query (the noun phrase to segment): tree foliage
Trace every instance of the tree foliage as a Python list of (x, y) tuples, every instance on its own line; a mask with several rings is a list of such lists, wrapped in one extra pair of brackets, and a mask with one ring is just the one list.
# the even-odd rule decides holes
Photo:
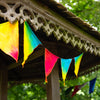
[(8, 90), (8, 100), (46, 100), (46, 90), (44, 88), (37, 84), (27, 83), (28, 84), (22, 83), (24, 84), (21, 84), (14, 86)]
[(63, 4), (63, 5), (67, 7), (68, 10), (72, 12), (76, 15), (81, 18), (85, 21), (91, 24), (91, 26), (95, 27), (99, 32), (100, 30), (100, 12), (99, 14), (100, 10), (100, 0), (59, 0), (59, 2)]

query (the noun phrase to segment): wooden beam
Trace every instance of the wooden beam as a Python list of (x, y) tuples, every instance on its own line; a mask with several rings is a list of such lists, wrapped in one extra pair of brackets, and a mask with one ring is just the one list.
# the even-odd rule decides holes
[[(59, 26), (64, 28), (62, 29), (69, 30), (69, 32), (72, 31), (70, 32), (75, 34), (73, 35), (76, 35), (80, 38), (81, 37), (87, 41), (87, 40), (94, 44), (98, 47), (100, 46), (100, 42), (98, 38), (97, 40), (92, 34), (88, 33), (84, 30), (81, 29), (81, 28), (70, 21), (69, 22), (69, 18), (68, 20), (66, 16), (66, 18), (63, 17), (59, 14), (50, 9), (49, 7), (45, 6), (45, 3), (44, 6), (42, 1), (42, 3), (38, 2), (36, 1), (38, 0), (32, 0), (33, 4), (32, 6), (34, 10), (35, 8), (35, 11), (43, 15), (43, 17), (44, 15), (46, 19), (50, 20), (55, 23), (57, 23), (58, 26), (59, 24)], [(67, 15), (69, 12), (67, 14), (67, 12), (66, 10)], [(83, 22), (82, 24), (84, 24)]]
[(56, 64), (52, 72), (48, 77), (47, 90), (47, 100), (60, 100), (60, 92), (59, 79), (59, 72), (58, 68), (59, 70), (58, 64)]
[(6, 70), (0, 70), (0, 100), (7, 100), (7, 94), (8, 80), (8, 71)]
[[(57, 42), (53, 41), (46, 41), (41, 39), (42, 42), (44, 46), (45, 47), (54, 54), (62, 58), (66, 58), (65, 59), (74, 57), (80, 54), (81, 52), (76, 49), (78, 48), (74, 48), (69, 44), (65, 44), (64, 42), (60, 41), (55, 41)], [(42, 36), (42, 38), (43, 38), (43, 37)]]

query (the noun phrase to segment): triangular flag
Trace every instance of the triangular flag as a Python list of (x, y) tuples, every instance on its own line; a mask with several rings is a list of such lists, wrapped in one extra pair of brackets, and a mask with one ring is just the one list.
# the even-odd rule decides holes
[(14, 58), (16, 61), (16, 63), (18, 59), (19, 45), (19, 32), (18, 25), (18, 21), (17, 21), (13, 23), (7, 22), (0, 24), (0, 49), (7, 54)]
[(77, 85), (77, 87), (76, 85), (72, 94), (72, 98), (79, 90), (80, 85)]
[(65, 86), (65, 81), (67, 73), (71, 63), (72, 59), (65, 59), (61, 58), (61, 66), (62, 72), (62, 76), (64, 83)]
[(95, 78), (89, 82), (90, 87), (89, 88), (89, 94), (91, 94), (94, 90), (95, 85), (97, 77)]
[(78, 75), (78, 73), (80, 65), (82, 59), (83, 53), (82, 54), (78, 55), (80, 56), (74, 57), (75, 61), (75, 67), (74, 72), (77, 77)]
[(45, 77), (46, 77), (45, 81), (47, 82), (47, 77), (51, 72), (53, 68), (59, 57), (53, 54), (47, 49), (45, 47)]
[(39, 39), (38, 39), (34, 33), (31, 29), (27, 22), (25, 20), (24, 25), (24, 61), (22, 63), (22, 67), (25, 63), (25, 62), (28, 58), (28, 57), (34, 50), (39, 44), (42, 44)]
[(89, 82), (83, 83), (85, 84), (75, 86), (74, 90), (72, 94), (72, 97), (83, 87)]

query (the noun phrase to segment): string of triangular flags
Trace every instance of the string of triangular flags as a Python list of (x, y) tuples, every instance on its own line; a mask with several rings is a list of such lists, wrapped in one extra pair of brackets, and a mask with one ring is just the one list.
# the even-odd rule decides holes
[[(84, 83), (84, 84), (81, 85), (72, 86), (67, 89), (67, 90), (64, 91), (64, 93), (67, 95), (71, 94), (71, 97), (75, 96), (77, 92), (83, 88), (85, 86), (88, 84), (89, 85), (89, 89), (88, 90), (90, 95), (90, 94), (94, 92), (94, 89), (95, 89), (96, 78), (97, 79), (97, 77), (95, 77), (95, 78), (89, 81)], [(73, 92), (72, 92), (72, 89), (74, 89)], [(88, 83), (89, 83), (89, 84)], [(72, 93), (71, 92), (72, 92)]]
[[(97, 77), (95, 77), (95, 78), (89, 81), (89, 95), (90, 94), (94, 92), (95, 85)], [(88, 84), (88, 82), (85, 83), (81, 85), (78, 85), (74, 86), (74, 91), (72, 93), (71, 97), (72, 97), (80, 90), (86, 85)], [(70, 91), (73, 89), (72, 87)]]
[[(0, 49), (4, 52), (12, 57), (16, 60), (16, 62), (18, 61), (19, 49), (19, 36), (18, 32), (19, 34), (18, 25), (18, 21), (15, 21), (17, 22), (11, 24), (10, 22), (6, 22), (2, 24), (0, 24)], [(65, 80), (69, 69), (73, 58), (71, 59), (64, 59), (57, 56), (52, 53), (47, 49), (45, 47), (45, 76), (46, 78), (45, 79), (47, 83), (47, 78), (48, 76), (52, 71), (54, 67), (54, 66), (59, 58), (61, 59), (61, 65), (62, 73), (62, 77), (65, 85)], [(28, 59), (29, 55), (31, 55), (35, 48), (42, 44), (38, 38), (36, 36), (26, 21), (24, 21), (24, 41), (23, 45), (24, 49), (24, 59), (22, 63), (22, 66), (24, 66), (26, 60)], [(75, 63), (75, 67), (74, 72), (77, 77), (78, 75), (78, 73), (80, 65), (82, 59), (83, 53), (82, 54), (78, 55), (80, 56), (74, 57)], [(6, 30), (5, 28), (6, 26)]]

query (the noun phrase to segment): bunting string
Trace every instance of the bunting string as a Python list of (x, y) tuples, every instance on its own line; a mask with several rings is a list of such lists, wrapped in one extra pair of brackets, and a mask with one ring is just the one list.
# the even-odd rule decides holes
[[(0, 24), (0, 49), (4, 52), (12, 57), (16, 60), (16, 62), (18, 61), (19, 47), (19, 34), (18, 21), (14, 22), (16, 23), (11, 24), (10, 22), (6, 22), (2, 24)], [(71, 59), (67, 59), (61, 58), (57, 56), (52, 53), (46, 48), (45, 49), (45, 80), (47, 83), (47, 78), (52, 71), (56, 63), (59, 58), (61, 59), (62, 79), (63, 77), (64, 84), (65, 86), (65, 80), (69, 69), (73, 58)], [(24, 59), (22, 63), (22, 66), (24, 66), (26, 60), (28, 59), (29, 55), (31, 55), (35, 48), (36, 48), (40, 45), (42, 45), (41, 41), (38, 39), (26, 21), (24, 21), (24, 46), (23, 44), (24, 50)], [(75, 67), (74, 72), (77, 77), (78, 75), (80, 64), (83, 56), (83, 52), (82, 54), (78, 55), (80, 56), (74, 57), (75, 63)], [(91, 94), (94, 90), (95, 85), (97, 77), (93, 79), (89, 82), (89, 86), (90, 84), (89, 88), (89, 94)], [(85, 84), (75, 86), (74, 90), (72, 94), (72, 98), (82, 87), (84, 87), (88, 82), (84, 83)], [(5, 28), (6, 26), (6, 30)]]
[[(24, 23), (24, 61), (22, 62), (22, 66), (24, 65), (26, 60), (27, 60), (28, 56), (31, 55), (31, 54), (34, 50), (37, 46), (38, 48), (38, 45), (42, 44), (39, 39), (38, 39), (34, 33), (31, 29), (27, 22), (25, 20)], [(46, 78), (45, 80), (47, 83), (47, 77), (51, 72), (54, 66), (57, 61), (58, 57), (59, 59), (60, 57), (57, 56), (52, 53), (47, 49), (45, 47), (45, 74)], [(62, 76), (64, 83), (65, 86), (65, 81), (67, 73), (71, 63), (72, 59), (65, 59), (61, 58), (61, 63), (62, 72)], [(75, 59), (75, 69), (74, 71), (77, 77), (78, 73), (78, 72), (80, 64), (83, 54), (83, 53), (81, 54), (73, 59)]]
[[(0, 24), (0, 49), (7, 54), (12, 57), (16, 60), (16, 62), (18, 61), (19, 47), (19, 34), (18, 21), (14, 22), (13, 24), (9, 22), (6, 22), (2, 24)], [(61, 58), (57, 56), (52, 53), (46, 48), (45, 49), (45, 59), (44, 57), (45, 61), (45, 81), (47, 84), (47, 77), (49, 76), (53, 69), (58, 59), (60, 58), (61, 62), (62, 76), (64, 84), (65, 86), (65, 82), (67, 74), (71, 64), (73, 58), (67, 59)], [(42, 45), (41, 41), (39, 40), (30, 27), (26, 21), (24, 21), (24, 46), (23, 44), (24, 50), (24, 59), (22, 63), (22, 66), (24, 66), (26, 60), (28, 59), (29, 55), (31, 55), (35, 48), (36, 48), (40, 45)], [(75, 67), (74, 72), (77, 77), (78, 75), (79, 69), (81, 61), (82, 61), (83, 53), (82, 54), (78, 55), (80, 56), (74, 57), (75, 63)], [(93, 93), (94, 90), (97, 77), (95, 78), (90, 81), (89, 81), (89, 94)], [(86, 83), (83, 83), (85, 84), (75, 86), (74, 91), (72, 93), (72, 97), (82, 88), (88, 83), (87, 81)], [(71, 88), (70, 88), (65, 92), (70, 92), (72, 90), (72, 86)]]
[(95, 77), (95, 78), (89, 81), (90, 82), (85, 82), (85, 83), (81, 85), (77, 85), (74, 87), (74, 91), (72, 93), (71, 97), (72, 97), (80, 90), (86, 85), (89, 83), (89, 93), (91, 97), (91, 92), (92, 94), (94, 90), (97, 77)]
[[(19, 33), (18, 25), (18, 21), (14, 22), (16, 23), (11, 24), (10, 22), (5, 22), (7, 23), (0, 24), (0, 49), (6, 53), (7, 54), (14, 58), (17, 62), (18, 59), (18, 55), (19, 43), (18, 45), (19, 41), (19, 37), (18, 33)], [(45, 49), (45, 77), (46, 77), (45, 81), (47, 82), (47, 78), (48, 76), (52, 71), (58, 59), (60, 58), (61, 60), (61, 62), (62, 76), (64, 83), (65, 86), (65, 80), (69, 69), (73, 58), (71, 59), (67, 59), (61, 58), (57, 56), (52, 53), (46, 48)], [(29, 56), (31, 55), (35, 48), (36, 48), (40, 45), (42, 45), (41, 41), (39, 40), (30, 27), (26, 21), (24, 21), (24, 41), (23, 46), (24, 58), (22, 64), (23, 67), (25, 63)], [(78, 55), (80, 56), (74, 57), (75, 63), (75, 68), (74, 72), (77, 77), (78, 75), (79, 69), (83, 54), (82, 52), (82, 54)], [(5, 29), (6, 26), (6, 31)]]

